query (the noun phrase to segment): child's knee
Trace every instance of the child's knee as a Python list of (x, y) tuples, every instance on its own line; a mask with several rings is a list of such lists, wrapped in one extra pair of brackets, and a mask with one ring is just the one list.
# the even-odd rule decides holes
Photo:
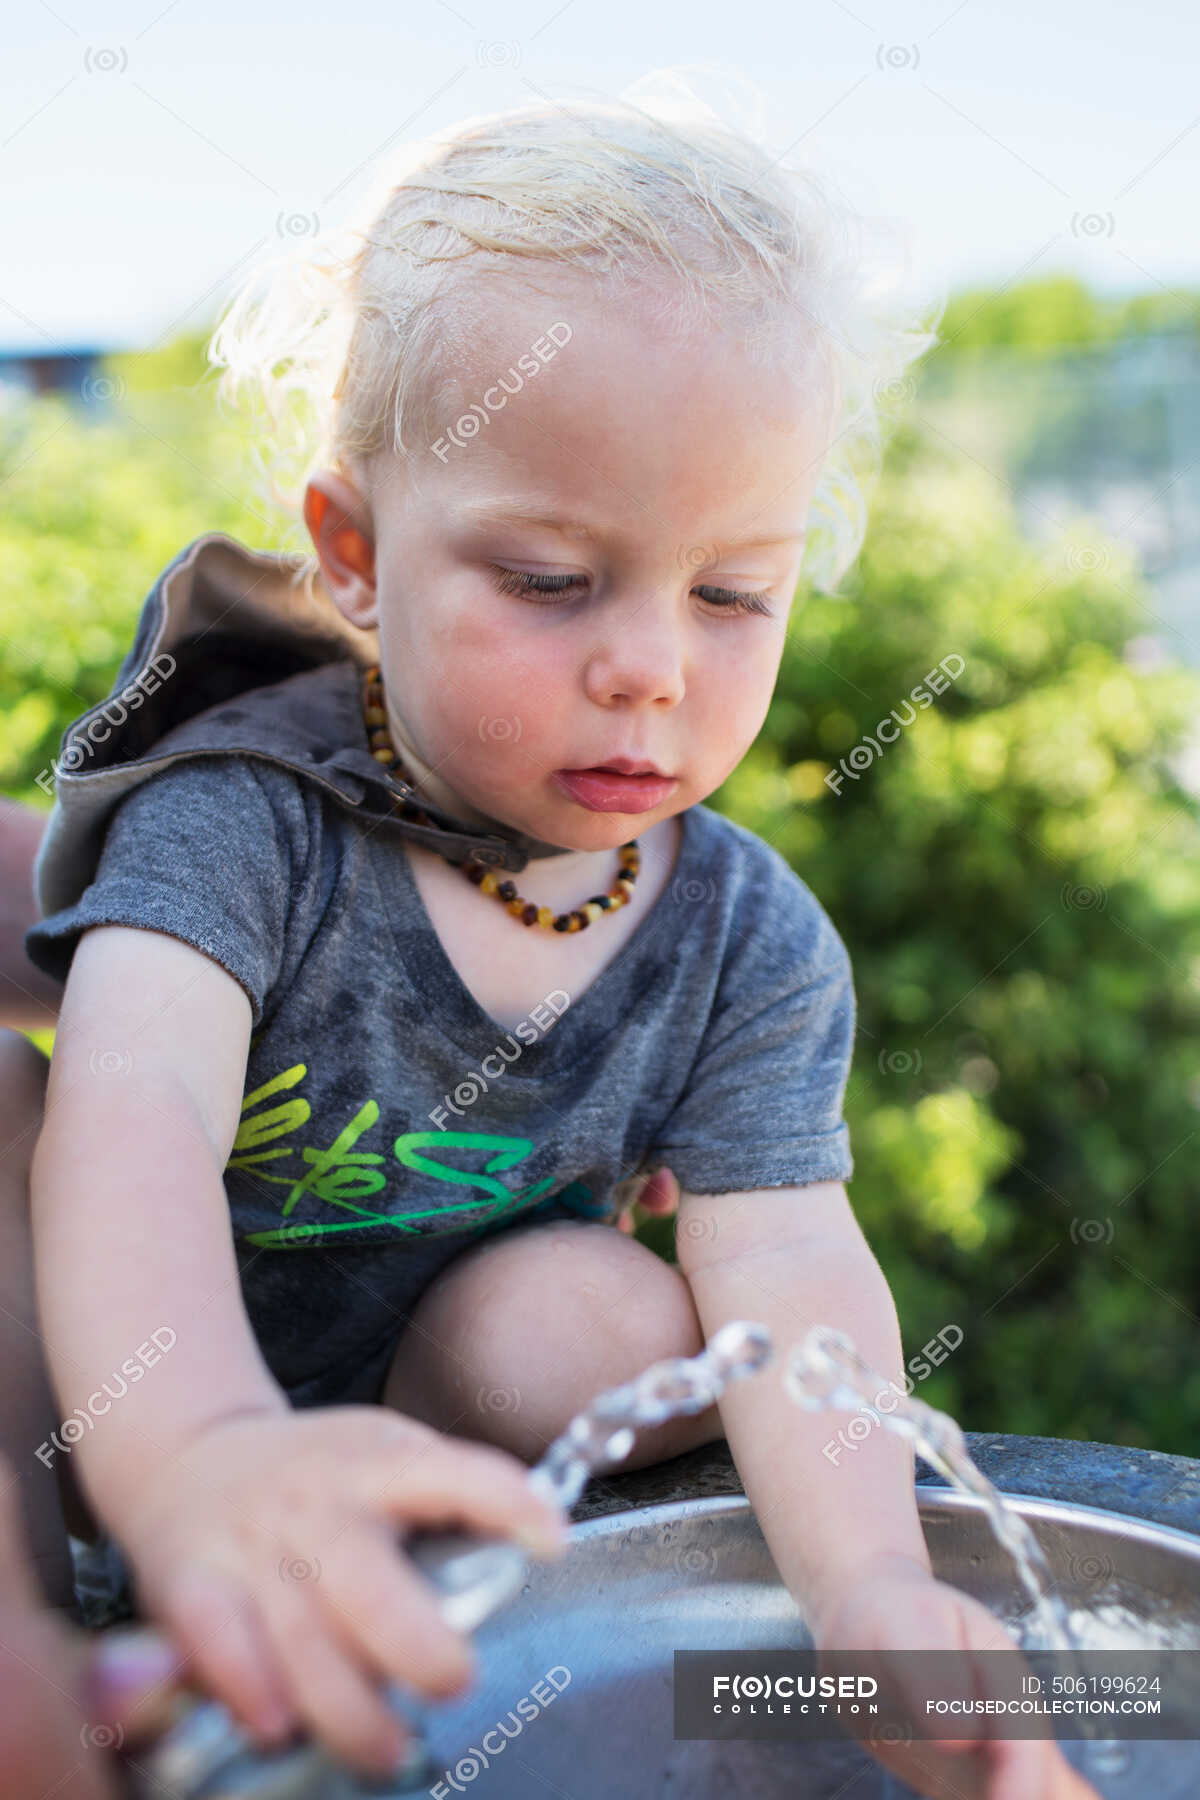
[[(703, 1336), (690, 1287), (680, 1269), (632, 1237), (606, 1226), (589, 1226), (588, 1239), (576, 1261), (574, 1274), (563, 1281), (558, 1308), (563, 1331), (580, 1350), (623, 1349), (635, 1370), (668, 1357), (697, 1355), (703, 1348)], [(569, 1243), (564, 1253), (551, 1247), (550, 1253), (559, 1267), (572, 1252)]]
[[(427, 1290), (399, 1347), (385, 1399), (444, 1430), (493, 1442), (528, 1461), (536, 1458), (599, 1391), (630, 1381), (654, 1362), (699, 1354), (704, 1339), (689, 1286), (679, 1270), (645, 1246), (609, 1226), (560, 1221), (511, 1230), (463, 1255)], [(716, 1407), (697, 1417), (686, 1417), (643, 1432), (627, 1467), (662, 1460), (721, 1435)]]
[(444, 1322), (451, 1336), (470, 1346), (468, 1360), (499, 1372), (544, 1372), (547, 1358), (569, 1359), (583, 1368), (625, 1369), (630, 1374), (663, 1357), (697, 1355), (704, 1343), (690, 1288), (678, 1269), (636, 1240), (605, 1225), (558, 1221), (515, 1231), (479, 1251), (459, 1281), (446, 1289)]

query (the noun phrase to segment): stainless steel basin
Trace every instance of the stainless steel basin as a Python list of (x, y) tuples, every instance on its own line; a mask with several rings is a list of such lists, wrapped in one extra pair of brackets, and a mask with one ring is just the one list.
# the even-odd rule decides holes
[[(478, 1629), (479, 1677), (469, 1696), (424, 1712), (431, 1763), (418, 1791), (437, 1797), (467, 1793), (480, 1800), (728, 1800), (823, 1800), (899, 1800), (910, 1792), (850, 1740), (799, 1744), (675, 1740), (673, 1733), (672, 1653), (678, 1648), (737, 1650), (811, 1644), (800, 1614), (782, 1584), (747, 1499), (709, 1498), (652, 1506), (591, 1519), (574, 1527), (570, 1552), (556, 1565), (535, 1564), (521, 1593)], [(1088, 1648), (1200, 1648), (1200, 1537), (1089, 1506), (1009, 1494), (1035, 1532), (1068, 1604), (1086, 1614)], [(918, 1488), (919, 1509), (936, 1574), (980, 1599), (1019, 1633), (1028, 1603), (974, 1499), (950, 1489)], [(1120, 1774), (1090, 1778), (1107, 1800), (1191, 1800), (1200, 1790), (1200, 1742), (1132, 1741)], [(349, 1784), (329, 1788), (328, 1800), (388, 1791)], [(1080, 1767), (1080, 1743), (1066, 1741), (1063, 1754)]]

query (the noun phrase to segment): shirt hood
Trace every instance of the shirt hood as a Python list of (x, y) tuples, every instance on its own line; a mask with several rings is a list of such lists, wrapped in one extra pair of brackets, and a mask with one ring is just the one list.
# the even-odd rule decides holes
[(194, 539), (160, 572), (143, 604), (133, 640), (107, 697), (67, 726), (54, 765), (55, 801), (34, 865), (34, 890), (43, 917), (75, 903), (94, 877), (109, 816), (118, 802), (139, 783), (180, 757), (238, 752), (262, 757), (314, 781), (344, 806), (460, 862), (472, 853), (491, 865), (518, 872), (531, 856), (557, 849), (516, 831), (506, 835), (470, 831), (422, 798), (420, 803), (438, 827), (400, 818), (392, 808), (395, 786), (369, 749), (361, 709), (361, 682), (366, 668), (379, 660), (378, 632), (355, 627), (341, 615), (306, 556), (255, 550), (222, 532), (211, 532)]

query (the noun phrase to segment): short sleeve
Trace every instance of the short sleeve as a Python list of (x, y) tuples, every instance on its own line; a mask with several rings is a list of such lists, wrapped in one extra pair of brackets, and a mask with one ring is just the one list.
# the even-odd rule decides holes
[(854, 1172), (848, 1131), (841, 1114), (855, 1034), (855, 1004), (850, 959), (838, 934), (811, 892), (788, 870), (789, 881), (775, 891), (751, 938), (729, 958), (706, 1032), (685, 1089), (642, 1163), (668, 1165), (685, 1191), (715, 1193), (847, 1178)]
[(266, 999), (279, 977), (293, 883), (294, 847), (286, 791), (294, 783), (285, 772), (240, 755), (182, 758), (147, 777), (119, 801), (109, 819), (95, 876), (76, 902), (36, 923), (24, 936), (26, 953), (37, 967), (64, 982), (81, 932), (92, 925), (119, 924), (151, 929), (180, 938), (220, 964), (244, 987), (250, 1001), (255, 1029), (261, 1026)]

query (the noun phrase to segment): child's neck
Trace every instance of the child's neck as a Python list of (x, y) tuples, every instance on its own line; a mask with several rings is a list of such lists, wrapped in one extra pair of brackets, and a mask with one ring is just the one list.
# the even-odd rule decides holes
[[(436, 853), (405, 839), (404, 851), (431, 924), (459, 978), (476, 1001), (503, 1030), (512, 1031), (540, 1005), (550, 988), (563, 987), (575, 1003), (651, 914), (674, 870), (683, 834), (682, 820), (677, 814), (648, 829), (638, 840), (644, 853), (632, 903), (607, 914), (584, 932), (571, 934), (517, 926), (497, 902), (480, 896), (459, 872)], [(563, 858), (538, 859), (513, 879), (528, 899), (558, 912), (570, 910), (594, 894), (607, 892), (618, 865), (615, 852), (574, 853), (577, 882), (558, 893), (542, 882)]]

